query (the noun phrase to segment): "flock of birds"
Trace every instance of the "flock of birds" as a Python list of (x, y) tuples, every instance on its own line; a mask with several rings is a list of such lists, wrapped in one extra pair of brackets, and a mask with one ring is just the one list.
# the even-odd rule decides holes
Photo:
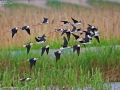
[[(73, 52), (77, 52), (78, 56), (80, 55), (80, 46), (83, 45), (84, 45), (85, 48), (86, 46), (86, 44), (91, 44), (93, 43), (89, 41), (92, 40), (94, 37), (98, 42), (99, 44), (100, 42), (99, 37), (98, 28), (89, 24), (88, 23), (88, 28), (87, 26), (86, 31), (81, 29), (82, 28), (77, 29), (77, 27), (75, 26), (80, 25), (84, 22), (80, 21), (78, 21), (74, 19), (71, 16), (71, 18), (73, 22), (73, 24), (67, 21), (60, 21), (63, 22), (63, 25), (60, 26), (72, 26), (72, 29), (64, 29), (62, 28), (56, 29), (52, 32), (49, 32), (49, 34), (60, 32), (61, 32), (61, 36), (65, 34), (66, 34), (67, 38), (64, 35), (63, 40), (64, 40), (63, 45), (61, 45), (62, 47), (58, 50), (57, 50), (54, 52), (50, 54), (49, 53), (49, 45), (48, 45), (41, 47), (41, 57), (45, 52), (46, 50), (47, 55), (49, 55), (54, 54), (56, 58), (56, 63), (59, 60), (61, 55), (62, 51), (68, 48), (73, 48)], [(17, 33), (19, 29), (23, 30), (27, 30), (25, 31), (30, 35), (31, 35), (30, 28), (30, 26), (24, 26), (20, 28), (18, 27), (17, 27), (3, 33), (12, 32), (12, 39), (16, 33)], [(36, 43), (37, 44), (41, 44), (46, 42), (47, 37), (44, 33), (41, 37), (35, 37)], [(74, 37), (76, 42), (80, 42), (81, 43), (76, 45), (70, 46), (68, 46), (68, 43), (72, 34), (73, 38)], [(31, 70), (34, 65), (35, 67), (36, 61), (37, 59), (38, 61), (38, 58), (33, 58), (29, 59), (26, 61), (30, 62), (30, 68)], [(43, 22), (39, 23), (35, 25), (32, 26), (36, 26), (44, 24), (53, 24), (54, 22), (55, 21), (49, 22), (48, 23), (48, 18), (44, 18)], [(27, 48), (27, 55), (29, 54), (31, 46), (34, 44), (30, 42), (31, 43), (29, 43), (25, 45), (22, 46), (25, 47)], [(27, 81), (31, 79), (29, 78), (23, 78), (19, 80), (24, 81), (26, 80)], [(77, 33), (81, 35), (83, 34), (86, 35), (82, 38), (78, 35), (75, 34)]]

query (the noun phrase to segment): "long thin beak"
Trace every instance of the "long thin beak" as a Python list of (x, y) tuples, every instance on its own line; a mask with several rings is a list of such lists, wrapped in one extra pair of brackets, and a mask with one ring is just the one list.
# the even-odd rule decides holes
[(37, 23), (39, 24), (35, 24), (31, 26), (37, 26), (42, 24)]

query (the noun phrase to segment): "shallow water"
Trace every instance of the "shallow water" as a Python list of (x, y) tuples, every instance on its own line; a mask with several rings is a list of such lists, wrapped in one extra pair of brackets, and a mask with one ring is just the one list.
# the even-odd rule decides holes
[[(111, 85), (111, 89), (110, 90), (120, 90), (120, 82), (110, 82), (109, 84)], [(7, 88), (0, 88), (0, 90), (18, 90), (19, 89), (22, 90), (22, 88), (13, 88), (11, 87), (10, 89), (8, 86)], [(90, 90), (95, 90), (90, 85), (87, 87), (81, 89), (81, 88), (78, 88), (77, 90), (89, 90), (90, 89)], [(47, 88), (47, 90), (61, 90), (58, 86), (50, 87)], [(42, 87), (42, 88), (36, 87), (37, 88), (31, 89), (30, 88), (26, 90), (46, 90), (46, 88)], [(66, 87), (64, 86), (64, 89), (62, 89), (63, 90), (65, 89), (65, 90), (76, 90), (76, 89), (74, 89), (74, 87), (67, 87), (67, 89), (66, 89)], [(105, 86), (108, 86), (108, 83), (105, 83)], [(91, 88), (91, 89), (90, 88)]]

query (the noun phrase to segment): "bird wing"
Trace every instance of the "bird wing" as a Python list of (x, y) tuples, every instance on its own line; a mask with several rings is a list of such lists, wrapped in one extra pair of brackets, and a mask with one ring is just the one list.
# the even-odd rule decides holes
[(46, 51), (47, 55), (49, 52), (49, 48), (47, 48)]
[(29, 35), (31, 35), (30, 30), (28, 27), (27, 29), (25, 29)]
[(57, 51), (54, 53), (56, 58), (56, 63), (60, 58), (60, 53), (59, 55), (58, 51)]
[(67, 47), (68, 43), (67, 39), (65, 38), (67, 37), (62, 38), (64, 39), (63, 47)]
[(34, 64), (35, 66), (35, 63), (33, 59), (35, 58), (33, 58), (29, 60), (30, 64), (30, 68), (31, 70)]
[(85, 43), (89, 42), (89, 37), (86, 35), (84, 39)]
[(39, 41), (44, 41), (45, 39), (45, 33), (40, 39)]
[(79, 22), (71, 17), (71, 19), (72, 19), (74, 23), (75, 23)]
[(27, 50), (27, 55), (28, 55), (31, 47), (32, 46), (28, 45), (26, 46)]
[(72, 35), (75, 37), (76, 41), (79, 37), (79, 36), (72, 33)]
[(77, 47), (77, 53), (79, 57), (80, 51), (80, 47)]
[(23, 26), (22, 29), (23, 30), (25, 30), (27, 26)]
[(74, 45), (73, 48), (73, 52), (75, 52), (77, 48), (77, 45)]
[(17, 34), (17, 30), (13, 29), (12, 30), (12, 39), (14, 36), (16, 32)]
[(66, 32), (66, 34), (69, 42), (70, 38), (71, 33), (70, 32)]
[(43, 22), (41, 23), (43, 23), (47, 22), (48, 18), (44, 18)]
[(40, 40), (39, 39), (35, 37), (35, 39), (38, 43)]
[(61, 37), (65, 32), (66, 34), (67, 30), (63, 30), (62, 35), (61, 33)]
[(45, 47), (47, 47), (45, 46), (43, 47), (42, 48), (41, 57), (43, 55), (46, 49)]
[(74, 25), (72, 25), (73, 27), (71, 31), (71, 32), (75, 32), (76, 28)]
[(63, 24), (70, 23), (67, 21), (62, 21), (60, 21), (65, 23)]
[(99, 43), (100, 43), (99, 36), (94, 36)]

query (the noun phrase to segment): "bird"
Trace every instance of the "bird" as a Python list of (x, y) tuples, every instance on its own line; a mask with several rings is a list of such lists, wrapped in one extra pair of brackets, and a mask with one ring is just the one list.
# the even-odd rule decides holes
[(62, 50), (57, 50), (59, 51), (54, 52), (54, 54), (56, 58), (56, 63), (60, 58), (62, 52), (60, 51)]
[(33, 43), (29, 43), (25, 45), (22, 46), (25, 47), (27, 48), (27, 56), (29, 54), (31, 46), (33, 45)]
[(68, 42), (65, 36), (63, 38), (64, 41), (62, 46), (61, 44), (62, 47), (59, 49), (62, 50), (69, 48), (72, 48), (68, 46)]
[(69, 26), (70, 24), (70, 22), (66, 21), (60, 21), (64, 23), (65, 24), (59, 26), (57, 27), (64, 26)]
[(30, 68), (31, 70), (34, 64), (35, 67), (36, 61), (37, 59), (38, 61), (38, 58), (30, 58), (32, 59), (28, 59), (27, 62), (30, 62)]
[(66, 33), (68, 40), (69, 42), (71, 33), (70, 29), (65, 29), (64, 31), (63, 29), (61, 36), (65, 33)]
[(25, 30), (26, 30), (26, 32), (30, 35), (31, 35), (30, 30), (30, 26), (24, 26), (20, 29)]
[(20, 78), (20, 81), (30, 81), (32, 79), (30, 78)]
[(8, 32), (12, 32), (12, 39), (17, 32), (19, 28), (17, 27), (13, 28), (12, 29), (5, 32), (4, 33), (4, 34)]
[(58, 32), (63, 32), (64, 29), (62, 28), (60, 29), (56, 29), (52, 32), (47, 33), (49, 34), (52, 34)]
[(48, 18), (44, 17), (42, 22), (32, 26), (36, 26), (44, 24), (53, 24), (54, 20), (52, 22), (48, 22)]
[(80, 45), (78, 44), (79, 45), (74, 45), (73, 48), (73, 52), (77, 51), (78, 57), (80, 53)]
[(49, 52), (49, 45), (46, 46), (43, 46), (42, 48), (41, 57), (44, 53), (46, 49), (47, 56)]
[(74, 25), (78, 25), (82, 24), (82, 21), (78, 21), (74, 19), (71, 17), (72, 21), (73, 19)]
[(36, 43), (39, 44), (47, 42), (46, 41), (46, 37), (44, 33), (42, 36), (43, 37), (41, 37), (36, 38), (35, 36)]

